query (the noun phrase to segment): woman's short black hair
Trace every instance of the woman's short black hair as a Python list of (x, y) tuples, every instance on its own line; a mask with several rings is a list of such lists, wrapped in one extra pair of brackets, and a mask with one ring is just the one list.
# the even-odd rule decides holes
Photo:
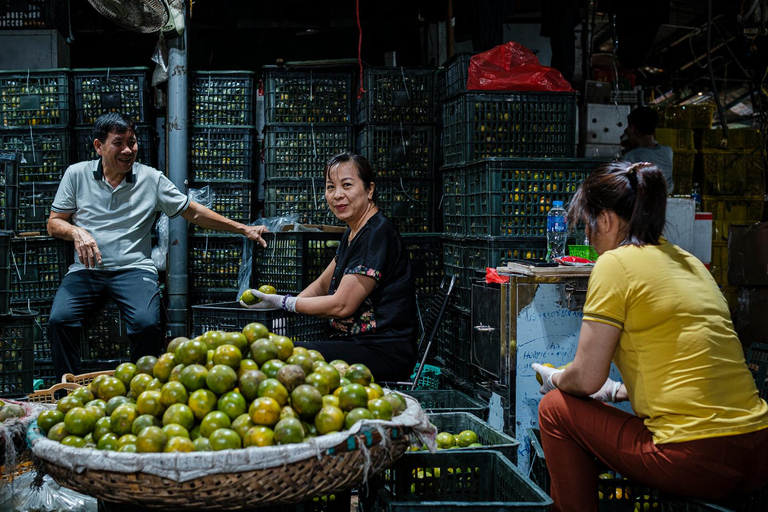
[(131, 131), (136, 134), (136, 125), (130, 117), (121, 113), (107, 113), (100, 116), (95, 123), (92, 133), (92, 139), (97, 139), (104, 143), (110, 133), (115, 133), (122, 134)]
[(612, 210), (627, 223), (627, 230), (624, 241), (640, 247), (647, 244), (658, 245), (665, 223), (667, 192), (666, 180), (656, 165), (646, 162), (634, 163), (619, 161), (604, 164), (586, 178), (572, 198), (568, 208), (568, 221), (572, 228), (580, 221), (584, 222), (588, 229), (588, 233), (596, 228), (599, 214), (604, 210)]
[[(330, 171), (339, 165), (344, 163), (351, 162), (355, 165), (359, 177), (363, 183), (366, 190), (369, 190), (374, 182), (374, 172), (368, 160), (362, 156), (351, 152), (344, 152), (333, 156), (327, 161), (324, 173), (325, 180), (328, 181)], [(378, 192), (374, 187), (374, 192), (372, 200), (375, 205), (376, 203)]]

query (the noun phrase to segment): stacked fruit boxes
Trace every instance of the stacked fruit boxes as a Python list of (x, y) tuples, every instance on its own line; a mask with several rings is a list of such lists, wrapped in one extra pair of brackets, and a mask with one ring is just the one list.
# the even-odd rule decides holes
[(262, 69), (266, 110), (264, 135), (265, 201), (266, 217), (289, 217), (291, 221), (306, 224), (339, 225), (338, 221), (328, 208), (324, 194), (324, 167), (329, 158), (339, 153), (354, 150), (353, 115), (353, 73), (346, 69), (292, 69), (266, 66)]
[[(255, 73), (248, 71), (198, 71), (192, 74), (190, 94), (192, 128), (190, 132), (190, 189), (207, 189), (207, 205), (203, 200), (199, 200), (214, 211), (235, 221), (247, 224), (254, 220), (255, 184), (255, 155), (257, 151), (254, 102)], [(210, 231), (191, 225), (193, 235), (190, 239), (189, 281), (192, 304), (233, 300), (238, 292), (238, 278), (243, 251), (243, 238), (222, 232)]]

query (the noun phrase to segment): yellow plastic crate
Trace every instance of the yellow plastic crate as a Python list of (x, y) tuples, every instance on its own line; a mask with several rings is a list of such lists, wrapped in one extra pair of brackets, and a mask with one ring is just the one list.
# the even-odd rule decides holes
[(743, 128), (744, 129), (729, 129), (728, 133), (727, 146), (722, 149), (721, 144), (723, 137), (723, 133), (722, 129), (718, 129), (706, 130), (701, 132), (701, 149), (708, 149), (748, 150), (750, 151), (758, 147), (762, 144), (762, 135), (759, 130)]
[(765, 202), (763, 196), (751, 196), (747, 197), (731, 196), (703, 196), (703, 211), (713, 213), (713, 242), (728, 242), (728, 229), (731, 224), (746, 224), (760, 222), (763, 216), (763, 210)]
[(710, 270), (716, 282), (719, 286), (723, 286), (727, 285), (728, 265), (728, 246), (726, 242), (713, 242), (712, 245)]
[(711, 149), (709, 150), (702, 150), (704, 175), (704, 193), (710, 195), (738, 195), (753, 196), (762, 195), (765, 190), (763, 175), (763, 160), (762, 155), (758, 149), (743, 151), (727, 151)]
[(674, 151), (673, 158), (673, 170), (674, 194), (690, 194), (693, 188), (693, 178), (695, 158), (697, 153), (695, 151), (678, 149)]
[(677, 129), (673, 128), (657, 128), (655, 135), (655, 139), (659, 144), (668, 146), (675, 150), (684, 150), (693, 151), (695, 148), (693, 130), (688, 128)]

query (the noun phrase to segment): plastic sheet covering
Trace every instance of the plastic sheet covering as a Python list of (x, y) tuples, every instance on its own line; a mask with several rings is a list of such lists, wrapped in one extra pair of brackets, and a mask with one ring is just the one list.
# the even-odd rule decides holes
[(33, 471), (24, 474), (15, 479), (10, 483), (0, 487), (0, 510), (7, 512), (96, 512), (98, 508), (97, 499), (84, 495), (60, 485), (47, 475), (42, 478), (42, 483), (34, 481), (37, 474)]

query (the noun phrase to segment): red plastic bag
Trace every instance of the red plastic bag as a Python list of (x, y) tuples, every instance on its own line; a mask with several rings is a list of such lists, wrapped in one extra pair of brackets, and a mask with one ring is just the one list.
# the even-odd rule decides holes
[(503, 276), (499, 275), (496, 269), (490, 267), (486, 267), (486, 283), (505, 283), (509, 282), (509, 276)]
[(471, 58), (468, 71), (467, 90), (541, 91), (573, 92), (574, 90), (557, 69), (540, 65), (539, 61), (535, 54), (521, 44), (510, 41)]

